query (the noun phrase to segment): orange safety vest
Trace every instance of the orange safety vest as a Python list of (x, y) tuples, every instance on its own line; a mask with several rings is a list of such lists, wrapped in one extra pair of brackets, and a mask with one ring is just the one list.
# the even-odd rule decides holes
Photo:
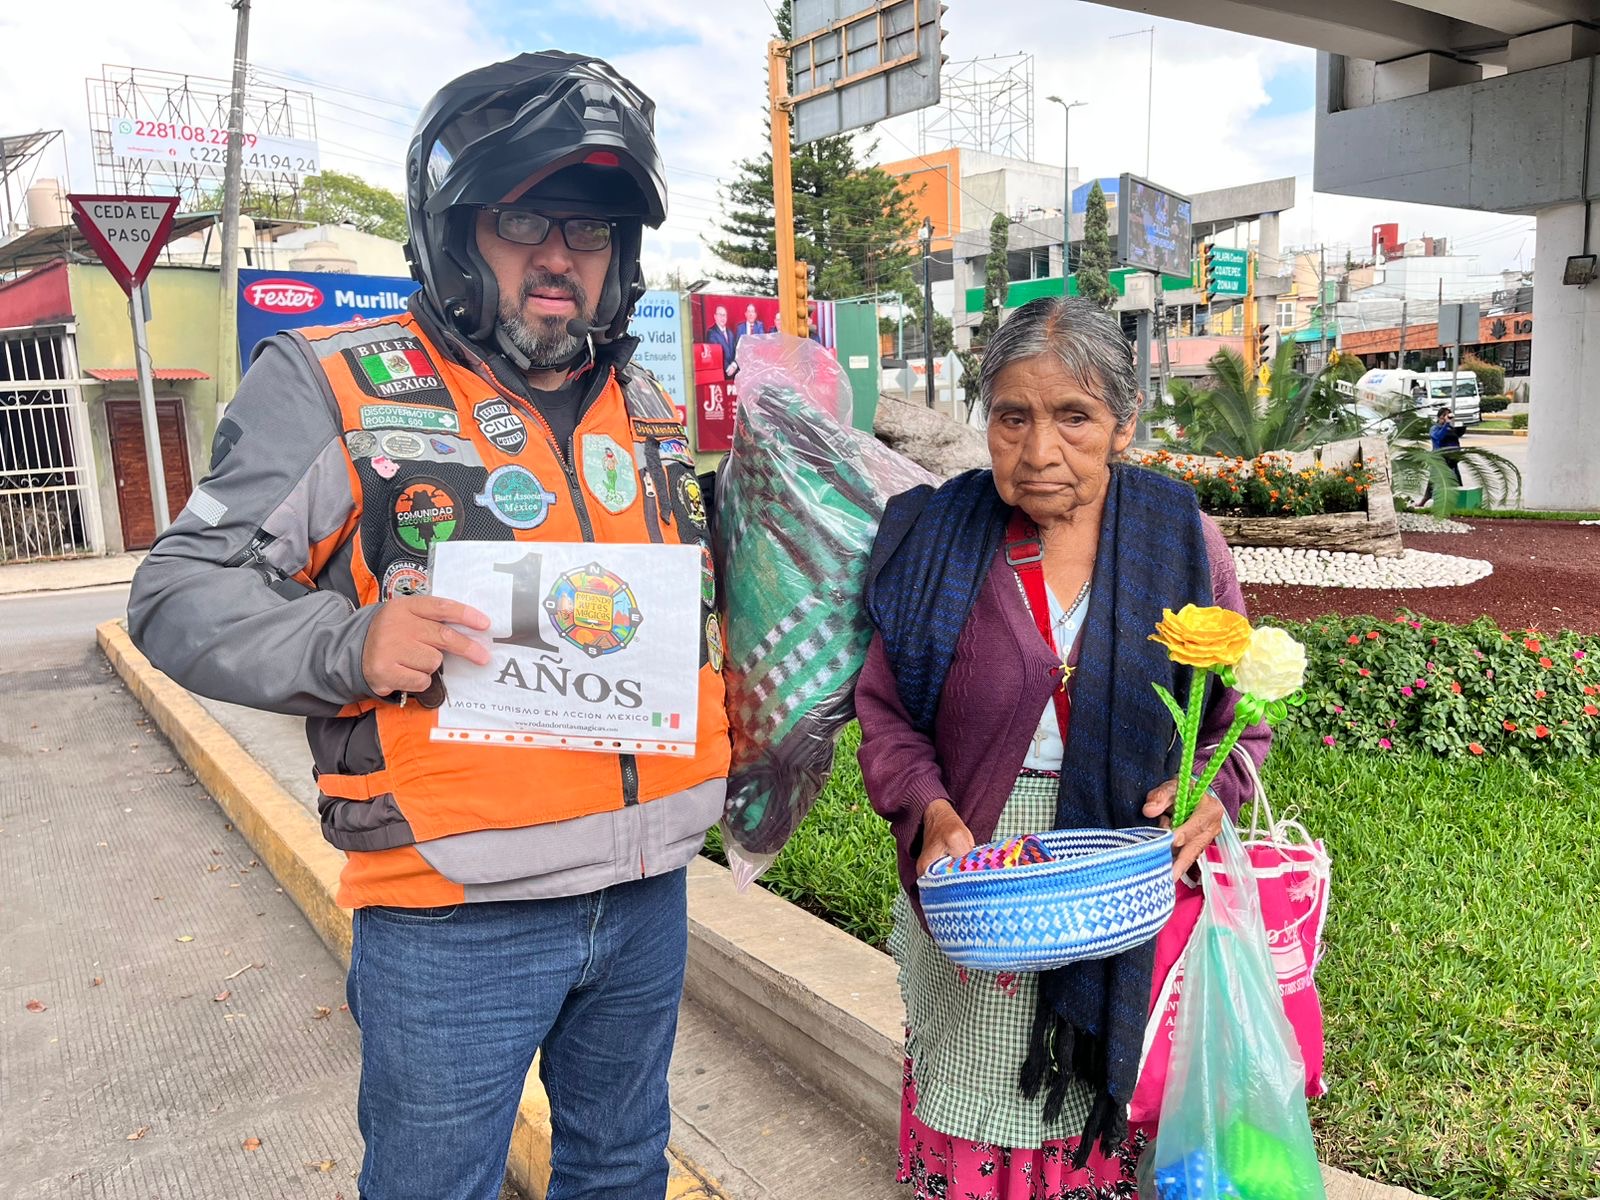
[[(624, 755), (431, 741), (438, 711), (416, 701), (361, 700), (333, 718), (313, 718), (307, 728), (317, 766), (324, 836), (349, 853), (337, 899), (346, 907), (382, 904), (416, 908), (537, 893), (537, 877), (552, 858), (531, 828), (589, 819), (567, 831), (602, 842), (611, 835), (605, 815), (634, 806), (672, 805), (697, 795), (697, 834), (707, 827), (708, 782), (726, 779), (730, 756), (721, 669), (723, 649), (704, 508), (685, 434), (665, 393), (643, 371), (610, 377), (576, 428), (570, 462), (536, 407), (438, 352), (411, 314), (381, 322), (301, 331), (327, 383), (341, 426), (356, 515), (315, 547), (305, 584), (328, 586), (327, 571), (349, 572), (345, 590), (369, 606), (395, 594), (426, 590), (429, 546), (451, 539), (700, 544), (704, 566), (696, 752), (689, 756)], [(625, 865), (632, 878), (655, 872), (647, 850)], [(532, 881), (532, 892), (516, 891), (519, 869)], [(499, 840), (478, 836), (481, 831), (507, 831)]]

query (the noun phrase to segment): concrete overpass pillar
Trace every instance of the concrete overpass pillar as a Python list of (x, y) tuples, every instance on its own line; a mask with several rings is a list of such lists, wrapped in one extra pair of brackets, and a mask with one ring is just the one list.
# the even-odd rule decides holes
[(1533, 312), (1536, 334), (1533, 346), (1528, 458), (1524, 481), (1524, 502), (1530, 509), (1600, 510), (1600, 390), (1600, 282), (1583, 288), (1561, 284), (1566, 258), (1583, 247), (1584, 205), (1574, 204), (1542, 209), (1536, 214), (1536, 252)]

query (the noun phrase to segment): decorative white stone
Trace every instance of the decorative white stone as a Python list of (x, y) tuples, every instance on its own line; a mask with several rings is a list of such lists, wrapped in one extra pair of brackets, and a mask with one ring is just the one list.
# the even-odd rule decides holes
[(1403, 512), (1396, 515), (1401, 532), (1409, 532), (1439, 534), (1465, 534), (1473, 531), (1473, 526), (1462, 522), (1438, 518), (1425, 513)]
[(1351, 553), (1319, 551), (1312, 555), (1303, 550), (1262, 547), (1232, 547), (1239, 581), (1252, 584), (1287, 584), (1301, 586), (1391, 589), (1464, 586), (1489, 576), (1494, 567), (1486, 561), (1409, 549), (1396, 558)]

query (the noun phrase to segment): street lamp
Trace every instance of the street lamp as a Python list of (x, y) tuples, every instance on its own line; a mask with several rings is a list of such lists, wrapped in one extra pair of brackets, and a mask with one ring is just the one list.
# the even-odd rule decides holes
[(1066, 296), (1069, 285), (1067, 281), (1071, 275), (1070, 260), (1070, 216), (1072, 191), (1070, 177), (1070, 112), (1073, 107), (1086, 106), (1087, 102), (1075, 101), (1068, 104), (1058, 96), (1050, 95), (1046, 99), (1061, 106), (1064, 114), (1064, 192), (1065, 200), (1063, 210), (1063, 292)]
[(924, 357), (926, 372), (926, 406), (932, 410), (935, 403), (935, 388), (932, 337), (931, 249), (933, 234), (933, 224), (930, 217), (926, 217), (919, 233), (923, 255), (924, 311), (923, 317), (924, 347)]

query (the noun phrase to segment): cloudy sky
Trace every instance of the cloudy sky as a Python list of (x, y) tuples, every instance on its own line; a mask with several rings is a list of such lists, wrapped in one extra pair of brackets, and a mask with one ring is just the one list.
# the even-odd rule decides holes
[[(773, 26), (764, 0), (450, 0), (253, 0), (249, 55), (259, 84), (301, 86), (315, 93), (318, 129), (326, 164), (396, 188), (408, 135), (419, 107), (437, 86), (466, 69), (528, 49), (556, 47), (605, 55), (654, 97), (672, 194), (670, 224), (647, 245), (647, 269), (703, 273), (711, 264), (703, 244), (718, 210), (717, 181), (731, 178), (738, 160), (761, 150), (766, 80), (763, 48)], [(1154, 37), (1154, 95), (1149, 174), (1157, 181), (1190, 192), (1286, 175), (1298, 176), (1298, 205), (1283, 221), (1285, 244), (1365, 247), (1374, 220), (1398, 220), (1404, 237), (1445, 235), (1484, 272), (1533, 262), (1533, 219), (1312, 194), (1314, 53), (1297, 47), (1157, 19)], [(227, 78), (233, 42), (234, 18), (227, 0), (74, 0), (69, 4), (0, 4), (0, 45), (6, 48), (6, 71), (0, 75), (0, 133), (61, 128), (68, 150), (44, 171), (67, 170), (75, 190), (94, 190), (84, 81), (110, 63)], [(1151, 26), (1148, 18), (1073, 0), (950, 0), (945, 48), (953, 61), (1029, 50), (1034, 54), (1035, 158), (1060, 164), (1063, 116), (1046, 94), (1089, 102), (1072, 113), (1072, 159), (1084, 178), (1144, 170), (1149, 37), (1115, 37)], [(920, 150), (915, 116), (874, 130), (880, 161), (907, 158)]]

